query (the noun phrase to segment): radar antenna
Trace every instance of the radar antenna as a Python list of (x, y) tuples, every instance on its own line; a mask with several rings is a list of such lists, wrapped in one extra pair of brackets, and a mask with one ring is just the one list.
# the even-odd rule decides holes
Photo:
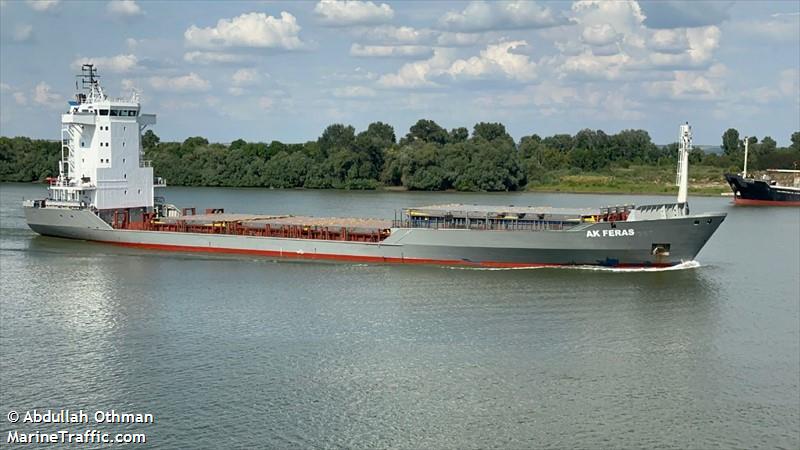
[(98, 83), (97, 79), (99, 78), (97, 71), (93, 64), (83, 64), (81, 68), (81, 74), (76, 76), (76, 77), (80, 78), (81, 84), (82, 89), (87, 89), (89, 90)]
[[(76, 76), (80, 80), (76, 80), (76, 89), (88, 90), (88, 95), (84, 93), (80, 92), (76, 94), (76, 98), (79, 104), (87, 102), (101, 101), (105, 99), (106, 97), (101, 88), (98, 80), (101, 76), (97, 75), (97, 70), (93, 64), (88, 63), (81, 66), (81, 74)], [(80, 88), (78, 86), (78, 81), (80, 81)]]

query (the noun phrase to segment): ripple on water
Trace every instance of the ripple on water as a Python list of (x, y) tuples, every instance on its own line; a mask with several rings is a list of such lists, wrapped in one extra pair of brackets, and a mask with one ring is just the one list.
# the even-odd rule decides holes
[[(0, 190), (0, 380), (0, 410), (31, 408), (127, 409), (155, 413), (158, 423), (145, 429), (152, 445), (164, 448), (221, 446), (242, 447), (515, 448), (766, 447), (799, 448), (800, 412), (797, 407), (800, 362), (800, 305), (797, 295), (798, 254), (798, 215), (783, 211), (733, 211), (696, 260), (668, 269), (623, 269), (588, 267), (518, 270), (282, 262), (265, 259), (151, 252), (46, 238), (34, 238), (6, 195), (34, 197), (29, 186), (5, 185)], [(368, 214), (423, 202), (504, 202), (491, 196), (293, 191), (171, 189), (177, 203), (190, 203), (198, 191), (233, 210), (274, 211), (280, 204), (297, 214)], [(514, 194), (513, 204), (616, 204), (615, 197)], [(694, 211), (720, 209), (717, 199), (692, 199)]]

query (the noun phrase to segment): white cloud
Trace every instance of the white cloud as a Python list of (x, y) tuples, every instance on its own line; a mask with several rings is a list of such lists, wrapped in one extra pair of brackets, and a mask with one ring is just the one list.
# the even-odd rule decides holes
[(338, 0), (321, 0), (314, 8), (315, 13), (320, 17), (321, 23), (331, 26), (371, 25), (376, 24), (385, 23), (391, 20), (394, 16), (394, 12), (390, 6), (383, 3), (377, 5), (371, 1)]
[(124, 91), (138, 90), (138, 84), (135, 80), (129, 79), (122, 79), (121, 82), (121, 89)]
[(714, 100), (721, 99), (724, 89), (724, 80), (713, 76), (715, 72), (703, 73), (688, 71), (675, 71), (673, 80), (663, 81), (646, 82), (644, 85), (646, 91), (650, 96), (658, 98), (681, 99), (708, 100)]
[(685, 68), (700, 67), (704, 66), (712, 60), (714, 51), (718, 48), (720, 37), (720, 29), (715, 26), (670, 30), (658, 30), (648, 43), (648, 47), (657, 50), (651, 53), (647, 59), (653, 66)]
[(546, 82), (539, 85), (531, 86), (532, 90), (532, 94), (531, 98), (534, 105), (541, 106), (564, 105), (573, 102), (578, 101), (580, 98), (576, 88), (561, 86), (555, 83), (550, 82)]
[(33, 9), (40, 12), (47, 11), (54, 9), (60, 2), (60, 0), (26, 0), (26, 3)]
[(441, 32), (436, 39), (436, 43), (441, 46), (453, 46), (457, 47), (466, 46), (473, 46), (485, 40), (485, 35), (480, 33), (443, 32)]
[(258, 102), (258, 106), (262, 109), (268, 110), (272, 109), (275, 103), (273, 99), (267, 96), (263, 96), (259, 98)]
[(183, 57), (184, 61), (195, 64), (209, 65), (210, 64), (235, 63), (240, 63), (252, 60), (252, 58), (246, 55), (221, 52), (192, 51), (184, 54)]
[(422, 57), (432, 55), (433, 51), (430, 47), (425, 46), (409, 45), (390, 46), (380, 45), (363, 45), (356, 43), (351, 45), (350, 56), (365, 57)]
[(435, 33), (434, 31), (427, 29), (417, 29), (412, 27), (404, 26), (381, 25), (374, 27), (360, 27), (355, 29), (354, 33), (363, 41), (380, 44), (418, 44), (431, 42)]
[(374, 89), (364, 86), (348, 86), (344, 87), (333, 89), (333, 96), (340, 98), (366, 98), (373, 97), (377, 94)]
[(228, 91), (231, 95), (236, 96), (240, 96), (244, 94), (246, 92), (243, 88), (234, 86), (228, 88)]
[(605, 46), (617, 42), (621, 37), (611, 25), (606, 23), (601, 24), (591, 25), (584, 28), (581, 37), (584, 43), (593, 46)]
[(11, 90), (11, 86), (9, 84), (2, 82), (0, 82), (0, 92), (8, 91)]
[(12, 37), (13, 41), (18, 42), (27, 42), (31, 40), (33, 36), (33, 29), (32, 25), (28, 24), (20, 24), (15, 27)]
[(617, 33), (621, 33), (622, 40), (629, 46), (640, 48), (644, 48), (644, 40), (641, 34), (644, 29), (643, 23), (645, 18), (637, 2), (609, 2), (597, 0), (576, 1), (572, 6), (573, 20), (582, 28), (590, 28), (600, 26), (608, 26)]
[(106, 10), (112, 15), (120, 17), (131, 17), (143, 14), (141, 7), (137, 4), (135, 0), (111, 0), (107, 5)]
[(609, 80), (653, 78), (653, 71), (701, 69), (713, 63), (714, 54), (719, 45), (721, 33), (716, 25), (700, 27), (651, 30), (645, 26), (645, 17), (637, 2), (585, 0), (574, 3), (571, 9), (571, 18), (577, 26), (562, 29), (556, 36), (555, 46), (562, 52), (552, 60), (560, 77), (572, 77), (584, 79), (604, 79)]
[(598, 79), (615, 80), (621, 78), (622, 70), (632, 58), (624, 54), (604, 55), (597, 55), (591, 52), (591, 50), (587, 50), (580, 54), (573, 56), (567, 58), (559, 68), (560, 76), (575, 76), (579, 78)]
[(138, 58), (132, 54), (121, 54), (110, 57), (80, 57), (74, 60), (71, 65), (73, 70), (79, 70), (83, 64), (94, 64), (96, 69), (100, 71), (105, 71), (117, 73), (122, 73), (129, 72), (137, 68)]
[(454, 78), (483, 78), (499, 76), (520, 81), (530, 81), (536, 78), (536, 64), (526, 55), (511, 53), (515, 49), (529, 45), (525, 40), (504, 42), (490, 45), (477, 56), (466, 59), (460, 59), (453, 62), (446, 72)]
[(452, 59), (451, 52), (445, 49), (435, 49), (432, 57), (426, 60), (411, 62), (403, 65), (397, 73), (391, 74), (385, 74), (378, 79), (378, 84), (383, 87), (390, 88), (399, 88), (403, 89), (425, 87), (432, 87), (437, 85), (429, 77), (442, 74), (450, 65)]
[(357, 67), (351, 72), (334, 72), (323, 76), (323, 79), (339, 81), (356, 81), (375, 80), (379, 77), (376, 73), (366, 70), (361, 67)]
[(136, 49), (139, 43), (136, 39), (132, 38), (127, 38), (125, 42), (128, 49), (132, 51)]
[(18, 105), (23, 105), (27, 104), (27, 99), (24, 93), (22, 92), (16, 92), (12, 95), (15, 101)]
[(778, 87), (781, 93), (786, 96), (792, 98), (795, 102), (800, 94), (800, 70), (796, 69), (787, 69), (782, 71), (781, 70)]
[(542, 28), (565, 24), (567, 19), (555, 16), (551, 9), (541, 6), (532, 1), (521, 1), (487, 3), (483, 1), (473, 1), (462, 11), (458, 12), (452, 11), (448, 12), (440, 18), (439, 22), (442, 27), (449, 30), (468, 32), (515, 29), (531, 29)]
[(406, 26), (381, 25), (373, 27), (356, 27), (351, 32), (363, 43), (383, 45), (434, 45), (450, 47), (472, 46), (481, 43), (488, 43), (489, 33), (468, 33), (434, 30), (426, 28), (415, 28)]
[(534, 80), (536, 76), (536, 63), (531, 61), (529, 56), (512, 52), (514, 50), (528, 45), (526, 41), (508, 41), (489, 45), (476, 56), (465, 59), (457, 59), (453, 57), (453, 50), (445, 48), (434, 48), (432, 57), (426, 60), (416, 61), (403, 65), (397, 73), (382, 75), (378, 81), (378, 85), (387, 88), (416, 88), (433, 87), (438, 85), (435, 80), (444, 80), (444, 77), (455, 80), (502, 78), (525, 82)]
[(658, 52), (670, 54), (677, 54), (685, 52), (689, 47), (689, 43), (687, 33), (681, 29), (661, 29), (653, 31), (647, 44), (649, 48)]
[(62, 105), (58, 104), (63, 98), (60, 94), (51, 92), (51, 88), (46, 82), (39, 82), (33, 90), (32, 97), (33, 101), (38, 104), (51, 107), (59, 107)]
[(153, 89), (164, 91), (187, 92), (207, 91), (211, 88), (211, 84), (193, 71), (187, 75), (174, 77), (166, 77), (158, 76), (149, 78), (149, 83)]
[(259, 82), (261, 78), (260, 74), (254, 69), (238, 69), (232, 76), (232, 83), (236, 86), (250, 85), (255, 84)]
[(304, 44), (300, 39), (298, 35), (301, 29), (293, 15), (287, 12), (281, 12), (280, 19), (263, 13), (252, 12), (230, 19), (220, 19), (215, 27), (202, 28), (192, 25), (185, 31), (184, 36), (187, 45), (192, 47), (208, 49), (214, 49), (238, 47), (263, 48), (279, 48), (287, 50), (295, 50), (303, 48)]

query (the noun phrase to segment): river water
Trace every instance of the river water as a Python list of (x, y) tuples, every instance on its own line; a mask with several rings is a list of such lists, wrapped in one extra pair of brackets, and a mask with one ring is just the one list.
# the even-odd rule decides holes
[[(616, 447), (731, 448), (799, 448), (800, 436), (800, 208), (734, 208), (728, 198), (690, 198), (693, 211), (726, 211), (728, 217), (689, 269), (652, 272), (568, 269), (489, 270), (271, 260), (257, 257), (167, 253), (40, 237), (25, 227), (21, 199), (45, 195), (41, 185), (3, 184), (0, 188), (0, 404), (3, 442), (10, 431), (145, 432), (149, 446), (161, 448), (290, 447), (453, 448), (603, 448)], [(672, 201), (667, 197), (520, 193), (496, 194), (294, 191), (212, 188), (167, 188), (166, 197), (178, 206), (223, 207), (229, 212), (291, 213), (324, 216), (347, 215), (391, 218), (396, 208), (446, 202), (566, 206), (595, 206)], [(154, 424), (10, 424), (6, 413), (36, 409), (141, 412), (155, 415)]]

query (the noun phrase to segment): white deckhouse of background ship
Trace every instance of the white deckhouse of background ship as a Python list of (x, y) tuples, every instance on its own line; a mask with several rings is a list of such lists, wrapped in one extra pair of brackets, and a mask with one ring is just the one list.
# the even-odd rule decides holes
[(25, 201), (24, 208), (28, 224), (38, 234), (122, 245), (166, 250), (256, 254), (275, 257), (391, 263), (418, 263), (488, 267), (527, 267), (573, 265), (595, 265), (621, 267), (665, 267), (693, 260), (727, 215), (723, 213), (690, 214), (687, 200), (688, 153), (691, 148), (691, 127), (681, 124), (678, 176), (679, 195), (676, 203), (639, 206), (630, 205), (588, 209), (450, 204), (404, 209), (396, 219), (328, 218), (225, 213), (223, 209), (212, 209), (198, 215), (193, 207), (180, 210), (154, 194), (165, 182), (155, 177), (149, 162), (143, 159), (141, 132), (156, 122), (154, 114), (142, 114), (138, 96), (127, 99), (110, 99), (99, 85), (93, 65), (83, 65), (83, 89), (62, 116), (62, 155), (57, 179), (51, 181), (46, 199)]

